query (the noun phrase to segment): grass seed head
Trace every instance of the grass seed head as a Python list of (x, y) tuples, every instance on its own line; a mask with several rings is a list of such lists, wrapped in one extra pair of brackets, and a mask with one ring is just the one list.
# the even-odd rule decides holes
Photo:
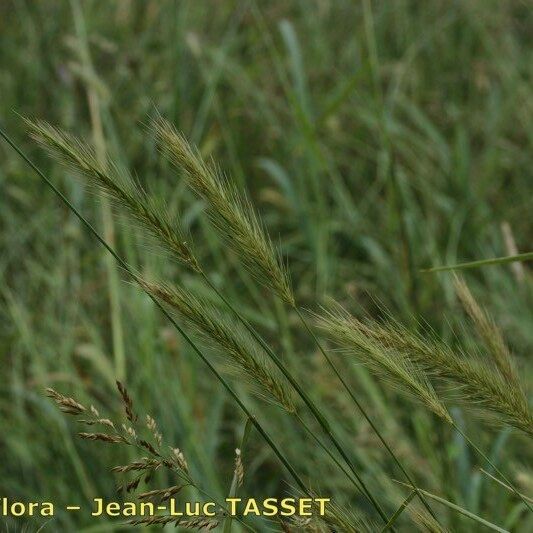
[(393, 351), (386, 345), (366, 335), (364, 330), (360, 326), (360, 321), (340, 309), (319, 317), (319, 325), (336, 344), (356, 357), (378, 376), (417, 399), (437, 415), (450, 423), (451, 418), (444, 404), (438, 397), (427, 376), (403, 354)]
[(290, 388), (281, 375), (265, 360), (256, 344), (238, 323), (229, 321), (209, 303), (193, 295), (184, 289), (166, 284), (150, 282), (139, 279), (141, 286), (150, 294), (176, 311), (200, 332), (205, 338), (219, 347), (224, 355), (226, 363), (239, 370), (248, 380), (255, 390), (261, 396), (272, 401), (291, 413), (296, 412)]
[(238, 192), (234, 184), (213, 165), (207, 164), (200, 155), (169, 122), (160, 117), (153, 122), (153, 126), (159, 146), (163, 154), (169, 158), (173, 165), (185, 173), (188, 185), (195, 193), (206, 201), (211, 222), (225, 240), (235, 251), (244, 265), (257, 281), (273, 290), (281, 299), (294, 307), (294, 299), (288, 273), (278, 251), (274, 247), (251, 203), (245, 195)]
[(152, 235), (164, 250), (195, 271), (201, 270), (192, 249), (179, 224), (170, 214), (168, 208), (162, 200), (149, 196), (139, 184), (123, 172), (109, 159), (103, 164), (99, 162), (93, 149), (76, 137), (61, 130), (43, 121), (34, 121), (26, 120), (31, 136), (51, 155), (84, 179), (86, 183), (94, 188), (102, 195), (109, 198), (117, 208), (126, 210), (132, 218)]

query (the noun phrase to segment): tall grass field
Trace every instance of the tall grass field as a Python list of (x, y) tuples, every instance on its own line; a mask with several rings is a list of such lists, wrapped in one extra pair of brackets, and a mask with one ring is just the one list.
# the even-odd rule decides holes
[(0, 531), (38, 532), (200, 531), (239, 532), (533, 532), (533, 281), (530, 262), (533, 258), (533, 5), (525, 0), (208, 0), (2, 1), (0, 13)]

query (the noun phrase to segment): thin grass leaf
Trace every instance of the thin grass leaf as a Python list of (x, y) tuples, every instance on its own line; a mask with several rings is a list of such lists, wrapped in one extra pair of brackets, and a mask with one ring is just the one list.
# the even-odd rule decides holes
[(445, 271), (466, 269), (473, 268), (477, 268), (485, 266), (498, 265), (533, 260), (533, 252), (529, 252), (520, 254), (495, 258), (462, 263), (454, 265), (439, 266), (421, 270), (421, 272), (429, 273)]
[(416, 496), (417, 492), (416, 490), (412, 490), (392, 516), (385, 526), (380, 532), (383, 533), (389, 530), (394, 524), (398, 519), (402, 513), (407, 507), (413, 498)]
[[(511, 492), (516, 495), (515, 493), (515, 489), (497, 478), (482, 468), (480, 468), (480, 471), (484, 474), (503, 487), (510, 492)], [(533, 503), (533, 498), (527, 496), (522, 493), (519, 493), (520, 498), (530, 503)]]
[[(447, 500), (443, 498), (426, 491), (418, 487), (418, 491), (419, 490), (426, 496), (431, 499), (440, 503), (453, 510), (490, 529), (497, 532), (502, 533), (509, 533), (509, 531), (502, 528), (465, 509), (462, 507)], [(409, 488), (414, 489), (414, 487), (408, 484), (401, 482), (397, 481), (397, 483)]]

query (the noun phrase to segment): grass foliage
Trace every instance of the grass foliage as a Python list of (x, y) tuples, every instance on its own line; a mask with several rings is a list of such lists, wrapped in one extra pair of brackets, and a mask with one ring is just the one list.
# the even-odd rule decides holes
[[(399, 1), (219, 2), (216, 9), (204, 2), (73, 2), (7, 2), (0, 10), (2, 125), (68, 199), (65, 205), (6, 143), (0, 149), (2, 352), (2, 495), (21, 500), (47, 500), (72, 505), (115, 494), (114, 474), (125, 498), (147, 501), (223, 500), (228, 494), (258, 498), (300, 494), (332, 497), (333, 504), (323, 519), (229, 519), (223, 514), (178, 521), (164, 515), (127, 524), (125, 528), (170, 526), (183, 529), (237, 531), (531, 531), (533, 413), (530, 404), (533, 289), (529, 267), (531, 175), (530, 141), (531, 11), (521, 2), (472, 1), (459, 3)], [(87, 516), (58, 511), (53, 529), (83, 531), (95, 526)], [(118, 266), (87, 231), (88, 221), (120, 259)], [(105, 532), (124, 528), (107, 518), (96, 525)], [(29, 516), (22, 525), (37, 530), (43, 523)]]

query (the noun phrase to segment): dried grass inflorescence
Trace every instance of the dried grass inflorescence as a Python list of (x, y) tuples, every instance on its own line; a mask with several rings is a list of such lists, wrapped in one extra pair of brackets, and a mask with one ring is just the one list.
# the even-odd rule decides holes
[(214, 529), (219, 525), (220, 521), (216, 519), (202, 516), (186, 519), (168, 515), (164, 515), (160, 516), (155, 516), (129, 521), (130, 525), (140, 525), (144, 526), (157, 525), (164, 526), (172, 523), (177, 528), (202, 530), (209, 531)]
[[(140, 422), (138, 416), (134, 414), (133, 401), (125, 386), (117, 381), (117, 386), (124, 409), (126, 423), (122, 424), (113, 422), (109, 419), (101, 418), (97, 409), (93, 405), (88, 409), (73, 398), (67, 397), (50, 388), (46, 390), (47, 395), (52, 398), (63, 412), (73, 416), (84, 416), (89, 418), (76, 418), (79, 423), (90, 425), (101, 424), (110, 429), (107, 433), (99, 432), (91, 433), (81, 432), (78, 436), (87, 440), (128, 445), (149, 453), (149, 457), (144, 456), (127, 464), (113, 467), (112, 473), (124, 476), (124, 481), (118, 485), (117, 490), (129, 493), (136, 492), (141, 482), (148, 483), (158, 469), (165, 468), (180, 479), (178, 483), (169, 487), (141, 492), (136, 494), (139, 501), (160, 504), (178, 496), (184, 488), (191, 486), (201, 490), (190, 474), (188, 464), (180, 448), (169, 447), (166, 453), (162, 446), (163, 437), (153, 416), (146, 415), (144, 423)], [(209, 530), (215, 529), (225, 515), (222, 507), (214, 517), (200, 516), (187, 518), (164, 515), (151, 516), (130, 520), (128, 524), (141, 526), (173, 524), (184, 529)], [(147, 434), (146, 438), (140, 437), (143, 433)]]
[(162, 153), (168, 157), (174, 166), (185, 173), (188, 184), (193, 191), (207, 202), (209, 219), (225, 240), (237, 253), (244, 265), (257, 281), (273, 290), (280, 298), (293, 307), (294, 299), (288, 274), (279, 252), (275, 249), (251, 203), (245, 195), (238, 192), (234, 184), (223, 175), (214, 164), (207, 164), (200, 155), (169, 122), (160, 117), (152, 123)]
[(241, 450), (238, 447), (235, 451), (235, 459), (234, 474), (237, 481), (239, 487), (243, 485), (244, 481), (244, 468), (242, 460)]
[[(126, 423), (118, 423), (106, 418), (101, 418), (97, 409), (93, 405), (88, 409), (72, 398), (64, 396), (51, 388), (46, 389), (47, 395), (52, 398), (63, 412), (75, 416), (82, 415), (89, 418), (76, 418), (79, 423), (90, 426), (101, 425), (107, 428), (107, 432), (80, 432), (79, 436), (86, 440), (127, 445), (149, 452), (150, 457), (142, 457), (125, 465), (119, 465), (112, 468), (112, 472), (119, 474), (135, 474), (134, 478), (120, 485), (120, 489), (130, 492), (136, 489), (142, 479), (149, 480), (154, 472), (160, 468), (165, 468), (173, 472), (184, 482), (180, 485), (137, 495), (141, 499), (150, 498), (154, 499), (169, 498), (188, 485), (194, 485), (183, 453), (176, 448), (168, 447), (169, 451), (165, 453), (162, 448), (162, 434), (158, 431), (156, 422), (151, 416), (147, 415), (145, 424), (140, 424), (138, 416), (134, 414), (132, 399), (124, 385), (117, 381), (117, 386), (124, 409)], [(146, 437), (141, 436), (146, 432)]]
[(76, 415), (83, 414), (87, 409), (81, 404), (72, 398), (63, 395), (51, 388), (47, 388), (45, 392), (46, 392), (47, 396), (54, 400), (59, 407), (61, 411), (67, 414)]
[(126, 210), (134, 220), (148, 230), (151, 235), (168, 251), (181, 262), (196, 271), (200, 269), (191, 247), (182, 231), (178, 222), (170, 216), (169, 211), (163, 201), (147, 194), (145, 190), (129, 176), (119, 170), (109, 158), (104, 165), (99, 162), (92, 148), (76, 137), (61, 130), (43, 121), (27, 121), (26, 122), (30, 129), (31, 136), (52, 155), (77, 174), (84, 178), (86, 182), (111, 199), (115, 207)]
[(166, 284), (138, 280), (146, 291), (169, 306), (172, 310), (176, 311), (207, 339), (217, 345), (225, 356), (225, 360), (246, 376), (256, 392), (266, 399), (274, 402), (289, 412), (296, 412), (289, 386), (284, 379), (262, 356), (256, 344), (238, 323), (229, 321), (224, 317), (209, 303), (193, 295), (184, 289)]

